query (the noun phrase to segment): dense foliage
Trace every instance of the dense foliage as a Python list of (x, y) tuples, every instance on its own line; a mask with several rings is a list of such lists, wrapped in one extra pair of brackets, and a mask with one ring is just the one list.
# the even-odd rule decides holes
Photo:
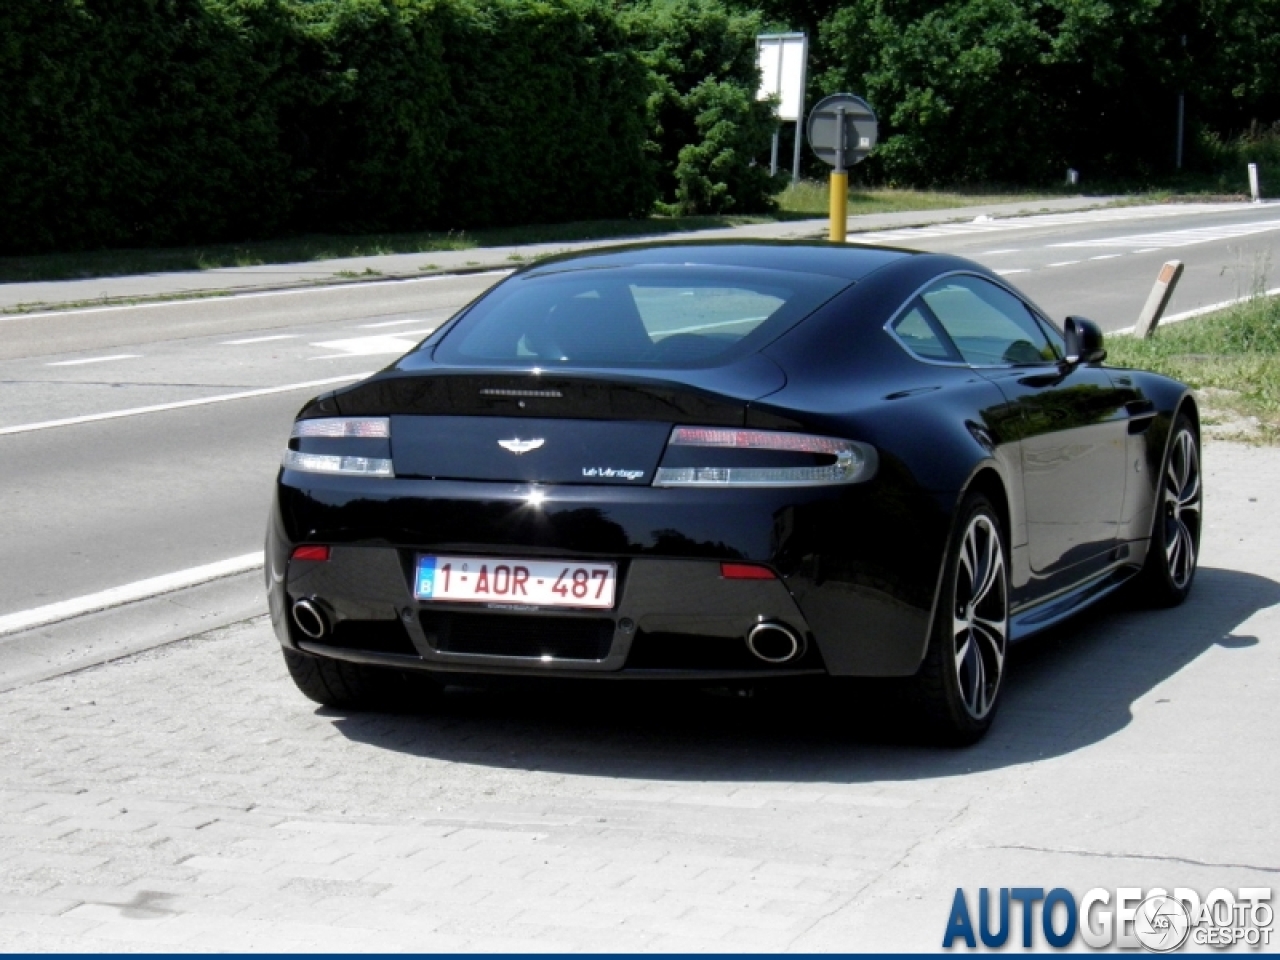
[(634, 47), (639, 50), (654, 79), (648, 105), (651, 155), (655, 158), (659, 189), (664, 209), (682, 214), (754, 211), (767, 208), (781, 186), (755, 160), (764, 156), (775, 125), (770, 105), (754, 99), (758, 84), (755, 37), (763, 30), (759, 16), (749, 11), (734, 15), (715, 0), (651, 0), (621, 9), (621, 21)]
[(1205, 170), (1238, 151), (1222, 151), (1221, 144), (1253, 138), (1280, 118), (1280, 0), (804, 0), (761, 0), (769, 17), (817, 34), (814, 96), (843, 89), (862, 94), (880, 111), (883, 145), (860, 173), (871, 178), (919, 185), (983, 181), (1034, 183), (1060, 179), (1067, 166), (1083, 171), (1087, 181), (1104, 177), (1153, 178), (1171, 173), (1175, 164), (1178, 94), (1185, 95), (1185, 164)]
[(611, 12), (585, 0), (7, 0), (0, 9), (0, 252), (214, 241), (310, 230), (385, 230), (643, 215), (658, 196), (654, 165), (646, 149), (649, 72)]
[(1185, 164), (1199, 170), (1237, 168), (1258, 159), (1273, 182), (1280, 175), (1280, 0), (3, 0), (0, 4), (0, 252), (239, 240), (306, 231), (370, 231), (468, 227), (649, 214), (748, 212), (767, 209), (780, 185), (763, 165), (774, 124), (767, 104), (756, 101), (755, 35), (766, 29), (804, 29), (812, 35), (809, 101), (840, 89), (865, 95), (881, 117), (881, 146), (856, 172), (864, 180), (914, 185), (1059, 182), (1067, 166), (1083, 171), (1086, 184), (1105, 178), (1159, 179), (1173, 170), (1178, 94), (1186, 104)]

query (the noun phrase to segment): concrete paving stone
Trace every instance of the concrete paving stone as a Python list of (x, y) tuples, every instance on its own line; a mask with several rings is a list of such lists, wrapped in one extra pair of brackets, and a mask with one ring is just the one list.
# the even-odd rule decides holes
[(4, 863), (5, 871), (13, 870), (34, 869), (84, 873), (101, 867), (110, 862), (110, 857), (68, 853), (20, 851)]
[(287, 865), (277, 860), (271, 860), (223, 855), (213, 856), (196, 855), (182, 861), (182, 865), (192, 870), (234, 874), (248, 873), (261, 876), (269, 874), (274, 868), (287, 868)]
[(6, 816), (6, 822), (0, 822), (0, 845), (6, 846), (12, 843), (20, 843), (25, 847), (31, 847), (39, 844), (43, 841), (54, 841), (64, 838), (79, 829), (65, 818), (50, 824), (23, 822), (21, 818), (10, 819)]
[(733, 930), (743, 931), (744, 929), (781, 932), (795, 929), (798, 921), (794, 916), (778, 915), (765, 910), (733, 909), (722, 904), (714, 906), (695, 906), (681, 917), (682, 921), (715, 926), (727, 923)]
[(298, 833), (310, 836), (325, 837), (367, 845), (371, 845), (385, 840), (398, 832), (388, 826), (363, 823), (347, 823), (328, 821), (311, 821), (287, 820), (279, 823), (274, 829), (281, 833)]
[(305, 896), (331, 899), (370, 900), (389, 888), (391, 884), (381, 883), (367, 883), (347, 881), (329, 876), (323, 877), (292, 877), (279, 889), (285, 893), (297, 893)]
[(468, 887), (460, 883), (442, 883), (438, 885), (424, 885), (416, 878), (410, 882), (396, 885), (379, 895), (381, 899), (439, 905), (449, 905), (451, 909), (472, 906), (485, 900), (491, 891), (482, 887)]
[(57, 916), (76, 906), (79, 901), (52, 890), (40, 896), (20, 895), (0, 892), (0, 915), (11, 913), (19, 913), (36, 915)]
[(50, 933), (65, 937), (81, 937), (100, 927), (102, 921), (24, 912), (0, 912), (0, 947), (4, 946), (10, 933), (18, 931), (34, 934)]

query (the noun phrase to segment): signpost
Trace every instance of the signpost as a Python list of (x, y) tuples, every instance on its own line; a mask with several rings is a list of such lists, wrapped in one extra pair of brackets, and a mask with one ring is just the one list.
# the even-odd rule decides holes
[[(804, 33), (763, 34), (757, 37), (757, 58), (761, 76), (761, 84), (757, 94), (758, 101), (775, 96), (780, 101), (775, 116), (781, 122), (796, 122), (796, 130), (792, 178), (793, 182), (798, 181), (801, 152), (800, 124), (803, 118), (807, 67), (807, 37)], [(778, 166), (779, 131), (776, 127), (772, 139), (770, 175), (776, 175)]]
[(819, 158), (833, 166), (830, 181), (829, 215), (830, 221), (830, 241), (845, 242), (847, 229), (848, 167), (864, 159), (875, 146), (878, 138), (878, 122), (874, 112), (864, 100), (854, 95), (841, 93), (832, 95), (820, 101), (809, 115), (807, 133), (810, 145)]

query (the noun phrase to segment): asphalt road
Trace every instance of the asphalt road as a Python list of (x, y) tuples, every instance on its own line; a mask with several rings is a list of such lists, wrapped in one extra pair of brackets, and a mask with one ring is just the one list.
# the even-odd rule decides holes
[[(224, 298), (0, 317), (0, 499), (7, 519), (0, 543), (0, 617), (259, 550), (271, 483), (293, 412), (326, 384), (354, 379), (388, 363), (506, 272), (498, 272), (245, 294)], [(1108, 209), (863, 234), (858, 239), (965, 254), (1004, 272), (1054, 316), (1080, 312), (1113, 329), (1132, 324), (1161, 262), (1176, 256), (1189, 265), (1170, 312), (1228, 299), (1270, 280), (1266, 275), (1280, 231), (1280, 207), (1235, 204)]]

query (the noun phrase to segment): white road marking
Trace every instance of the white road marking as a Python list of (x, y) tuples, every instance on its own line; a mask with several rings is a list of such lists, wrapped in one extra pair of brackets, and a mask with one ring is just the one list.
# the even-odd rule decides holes
[(970, 222), (943, 224), (928, 227), (904, 228), (859, 234), (850, 241), (859, 243), (912, 240), (1062, 226), (1217, 213), (1247, 210), (1241, 203), (1227, 204), (1181, 205), (1150, 207), (1127, 207), (1085, 211), (1071, 213), (1021, 216), (978, 223)]
[(294, 339), (301, 335), (293, 334), (282, 334), (275, 335), (247, 338), (223, 342), (222, 345), (243, 345), (291, 339)]
[(424, 318), (420, 317), (412, 317), (412, 318), (374, 323), (364, 324), (357, 325), (359, 329), (374, 329), (414, 324), (423, 322)]
[(978, 255), (982, 256), (997, 255), (1015, 253), (1021, 252), (1021, 248), (1011, 248), (1007, 249), (1001, 249), (985, 251), (985, 252)]
[[(319, 293), (363, 287), (429, 282), (466, 277), (504, 276), (514, 272), (511, 268), (461, 274), (439, 274), (423, 277), (413, 277), (354, 283), (328, 284), (323, 283), (280, 290), (273, 290), (137, 303), (25, 313), (0, 313), (0, 319), (7, 317), (35, 318), (133, 310), (148, 308), (206, 304), (210, 302), (219, 302), (313, 293)], [(181, 295), (182, 291), (174, 291), (175, 296)]]
[(265, 555), (260, 551), (213, 563), (142, 580), (96, 593), (11, 614), (0, 616), (0, 636), (57, 622), (90, 613), (157, 596), (225, 577), (253, 570), (262, 566)]
[(1153, 245), (1157, 248), (1180, 247), (1216, 241), (1234, 239), (1272, 231), (1280, 230), (1280, 219), (1273, 220), (1195, 228), (1156, 233), (1150, 233), (1117, 237), (1107, 237), (1050, 244), (1050, 248), (1129, 247), (1149, 248)]
[(1153, 252), (1158, 252), (1163, 248), (1157, 247), (1149, 247), (1151, 248), (1146, 248), (1132, 251), (1133, 254), (1143, 254)]
[(1099, 261), (1124, 257), (1124, 254), (1106, 254), (1090, 257), (1089, 261)]
[[(1160, 322), (1161, 326), (1215, 312), (1257, 298), (1254, 294), (1220, 302), (1163, 317)], [(1108, 335), (1117, 334), (1121, 335), (1130, 334), (1135, 330), (1133, 326), (1111, 330)], [(1280, 296), (1280, 287), (1265, 290), (1260, 296), (1265, 297)]]
[(1048, 267), (1060, 267), (1077, 264), (1082, 261), (1076, 260), (1066, 261), (1052, 263), (1048, 264)]
[(51, 367), (74, 366), (93, 364), (118, 360), (139, 358), (142, 355), (132, 354), (123, 354), (121, 355), (115, 355), (47, 363), (46, 365)]
[(400, 336), (380, 335), (332, 340), (312, 343), (311, 346), (340, 352), (311, 359), (331, 359), (343, 357), (387, 355), (402, 355), (417, 346), (419, 339), (405, 339), (418, 333), (406, 333)]
[(54, 428), (122, 418), (282, 393), (331, 385), (362, 379), (371, 375), (370, 371), (360, 373), (258, 389), (194, 399), (40, 422), (0, 428), (0, 436), (25, 433)]
[(756, 317), (749, 317), (727, 321), (718, 321), (668, 330), (653, 330), (654, 336), (664, 338), (675, 335), (695, 332), (723, 327), (740, 325), (746, 323), (759, 323), (766, 319), (765, 315)]
[(1030, 268), (1016, 268), (1014, 269), (1006, 269), (993, 271), (1000, 276), (1005, 276), (1030, 272)]

